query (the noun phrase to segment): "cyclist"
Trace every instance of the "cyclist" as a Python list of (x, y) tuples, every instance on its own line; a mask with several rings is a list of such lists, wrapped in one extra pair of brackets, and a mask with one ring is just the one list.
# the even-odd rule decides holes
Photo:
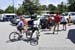
[(22, 20), (24, 24), (24, 32), (27, 32), (27, 28), (28, 22), (24, 17), (23, 20)]
[(24, 29), (23, 17), (22, 16), (18, 17), (20, 18), (20, 20), (17, 25), (17, 29), (19, 30), (21, 37), (22, 35), (22, 33)]
[[(36, 29), (37, 31), (36, 25), (34, 28), (35, 23), (34, 25), (36, 18), (36, 16), (31, 16), (31, 20), (29, 21), (28, 22), (29, 26), (30, 25), (32, 32), (30, 38), (31, 40), (33, 35), (35, 31)], [(34, 17), (35, 17), (35, 18), (34, 19)]]

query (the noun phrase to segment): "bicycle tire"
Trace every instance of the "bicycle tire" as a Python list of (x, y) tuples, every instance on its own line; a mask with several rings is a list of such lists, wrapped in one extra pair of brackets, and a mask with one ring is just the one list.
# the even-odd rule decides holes
[(34, 46), (38, 45), (38, 40), (34, 39), (31, 39), (30, 41), (30, 45)]
[[(12, 41), (18, 40), (20, 36), (19, 33), (15, 32), (11, 32), (9, 35), (9, 40)], [(18, 38), (15, 39), (14, 37), (12, 40), (11, 36), (14, 35), (15, 38), (15, 35), (18, 35)]]

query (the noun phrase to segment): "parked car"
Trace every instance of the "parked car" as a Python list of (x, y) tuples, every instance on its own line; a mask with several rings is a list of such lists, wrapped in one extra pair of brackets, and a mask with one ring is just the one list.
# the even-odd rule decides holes
[(23, 15), (23, 16), (27, 21), (31, 20), (31, 17), (27, 15), (28, 16)]
[(17, 25), (20, 20), (18, 16), (12, 19), (11, 20), (10, 22), (15, 25)]
[[(17, 17), (11, 20), (11, 23), (15, 25), (17, 25), (20, 20), (18, 16)], [(28, 21), (31, 19), (30, 16), (26, 16), (25, 15), (21, 16), (23, 17)]]
[(12, 13), (3, 13), (5, 14), (0, 14), (0, 21), (9, 21), (16, 17), (16, 14)]
[[(68, 19), (70, 15), (71, 19), (71, 22), (75, 24), (75, 12), (64, 12), (61, 16), (61, 17), (63, 16), (67, 19)], [(67, 22), (68, 22), (68, 21), (67, 20)]]
[[(43, 15), (43, 17), (41, 17), (40, 22), (41, 27), (42, 29), (49, 28), (48, 25), (48, 16), (50, 15)], [(54, 16), (50, 16), (52, 17), (52, 27), (54, 24)]]
[(0, 21), (3, 21), (3, 14), (0, 14)]

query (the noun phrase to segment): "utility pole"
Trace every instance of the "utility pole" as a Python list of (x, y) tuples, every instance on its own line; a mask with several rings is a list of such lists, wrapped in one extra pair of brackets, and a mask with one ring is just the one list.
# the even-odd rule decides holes
[(14, 0), (12, 0), (13, 4), (13, 13), (15, 13), (14, 4)]

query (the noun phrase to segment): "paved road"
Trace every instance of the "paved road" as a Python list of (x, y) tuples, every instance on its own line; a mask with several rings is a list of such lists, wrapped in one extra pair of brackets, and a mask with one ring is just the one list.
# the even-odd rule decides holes
[(62, 25), (60, 25), (60, 30), (58, 34), (56, 33), (58, 32), (54, 32), (57, 34), (52, 34), (52, 31), (48, 31), (47, 29), (45, 30), (40, 30), (40, 33), (39, 44), (34, 46), (32, 45), (29, 44), (31, 43), (21, 40), (13, 42), (9, 41), (9, 37), (8, 39), (10, 33), (14, 31), (15, 29), (16, 31), (16, 27), (15, 26), (11, 26), (11, 23), (9, 22), (2, 22), (4, 23), (0, 22), (0, 50), (75, 50), (75, 43), (74, 45), (75, 39), (74, 40), (75, 36), (75, 31), (74, 33), (75, 29), (75, 25), (67, 26), (67, 28), (68, 26), (67, 31), (62, 31)]

